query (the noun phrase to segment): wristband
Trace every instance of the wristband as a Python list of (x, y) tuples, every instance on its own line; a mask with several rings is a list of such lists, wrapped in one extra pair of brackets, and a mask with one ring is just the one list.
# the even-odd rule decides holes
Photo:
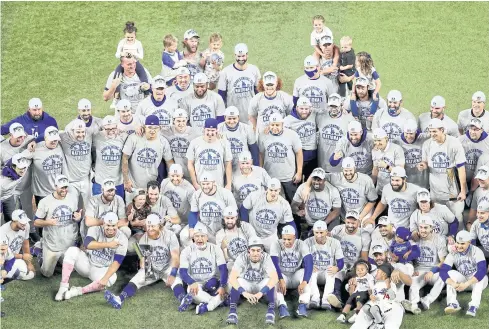
[(170, 276), (172, 276), (176, 277), (178, 269), (174, 267), (173, 267), (170, 273)]
[(260, 291), (261, 293), (265, 295), (266, 294), (269, 292), (270, 288), (267, 286), (263, 287)]
[(245, 291), (245, 289), (241, 287), (240, 288), (239, 286), (238, 291), (241, 296)]

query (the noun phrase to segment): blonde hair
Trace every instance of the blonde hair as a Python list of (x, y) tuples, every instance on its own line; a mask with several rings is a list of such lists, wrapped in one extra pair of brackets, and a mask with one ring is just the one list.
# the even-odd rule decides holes
[(171, 46), (172, 43), (178, 43), (178, 39), (174, 36), (171, 34), (167, 34), (169, 35), (165, 35), (163, 39), (163, 44), (165, 48)]
[(352, 41), (351, 37), (347, 36), (345, 36), (340, 39), (340, 45), (343, 44), (347, 45), (348, 46), (352, 46)]
[(325, 22), (325, 18), (321, 15), (315, 15), (312, 20), (313, 20), (314, 23), (315, 20), (319, 20), (323, 22), (323, 23)]
[(216, 32), (217, 33), (212, 33), (209, 38), (209, 43), (211, 43), (215, 41), (222, 41), (222, 36), (221, 34)]
[(370, 54), (366, 52), (359, 52), (356, 56), (357, 59), (360, 65), (360, 69), (363, 74), (367, 76), (368, 76), (372, 73), (372, 69), (374, 66), (374, 64)]

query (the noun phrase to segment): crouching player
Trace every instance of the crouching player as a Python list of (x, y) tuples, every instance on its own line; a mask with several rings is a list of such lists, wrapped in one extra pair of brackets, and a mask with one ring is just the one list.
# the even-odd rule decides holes
[[(135, 295), (138, 289), (161, 280), (169, 287), (173, 290), (175, 297), (181, 302), (185, 294), (182, 282), (177, 273), (180, 259), (180, 253), (178, 240), (174, 232), (162, 226), (160, 218), (155, 214), (150, 214), (146, 219), (146, 232), (139, 241), (140, 249), (147, 250), (150, 254), (140, 260), (141, 266), (138, 272), (123, 289), (118, 297), (108, 290), (105, 293), (105, 300), (116, 309), (120, 309), (125, 300)], [(150, 269), (144, 266), (152, 267)], [(150, 270), (152, 274), (149, 277)], [(144, 258), (149, 257), (149, 260)]]
[(252, 304), (257, 304), (262, 297), (266, 296), (268, 303), (268, 308), (265, 319), (266, 324), (275, 324), (275, 287), (278, 282), (278, 276), (271, 258), (265, 251), (261, 239), (252, 236), (248, 242), (248, 251), (240, 254), (235, 261), (230, 274), (229, 283), (231, 285), (230, 304), (230, 309), (227, 321), (228, 324), (238, 324), (237, 305), (241, 294), (245, 299)]
[[(227, 265), (221, 248), (212, 243), (208, 243), (208, 232), (206, 226), (198, 221), (194, 228), (193, 243), (183, 249), (180, 259), (181, 260), (179, 272), (182, 280), (188, 285), (187, 293), (180, 304), (179, 311), (182, 312), (188, 309), (192, 302), (198, 304), (196, 310), (197, 315), (212, 311), (220, 305), (225, 298), (228, 275)], [(216, 279), (217, 269), (220, 274), (220, 280)]]
[[(116, 273), (120, 266), (126, 254), (128, 241), (126, 236), (118, 229), (118, 216), (113, 212), (107, 212), (103, 218), (104, 224), (101, 226), (90, 227), (87, 232), (87, 235), (84, 241), (84, 245), (86, 252), (77, 247), (71, 247), (65, 252), (62, 269), (62, 277), (59, 289), (55, 297), (56, 301), (66, 300), (76, 296), (92, 292), (99, 291), (114, 284), (117, 278)], [(70, 276), (74, 269), (82, 276), (90, 279), (93, 282), (83, 287), (71, 287), (68, 291)]]

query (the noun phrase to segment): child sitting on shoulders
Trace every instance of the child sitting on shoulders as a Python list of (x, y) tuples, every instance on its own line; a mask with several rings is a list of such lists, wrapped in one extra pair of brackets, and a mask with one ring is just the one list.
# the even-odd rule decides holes
[(214, 90), (216, 87), (219, 79), (220, 71), (222, 70), (224, 61), (224, 54), (221, 50), (223, 43), (221, 34), (217, 33), (212, 33), (209, 39), (209, 47), (202, 53), (201, 64), (204, 68), (204, 72), (209, 80), (209, 88), (207, 89)]
[(177, 50), (178, 44), (178, 39), (171, 34), (169, 34), (164, 36), (163, 42), (164, 50), (162, 54), (162, 72), (161, 74), (165, 79), (167, 86), (172, 86), (174, 83), (176, 75), (176, 69), (187, 65), (187, 61), (183, 60), (183, 53)]

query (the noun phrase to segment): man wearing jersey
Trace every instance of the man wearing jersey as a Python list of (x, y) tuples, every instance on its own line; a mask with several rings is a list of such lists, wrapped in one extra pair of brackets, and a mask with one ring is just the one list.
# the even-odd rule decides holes
[(176, 210), (173, 206), (172, 202), (168, 197), (161, 193), (159, 183), (156, 181), (150, 181), (147, 185), (147, 202), (151, 209), (151, 214), (157, 215), (163, 225), (168, 229), (172, 231), (176, 234), (180, 232), (182, 228), (180, 219)]
[(236, 62), (226, 67), (221, 71), (218, 84), (218, 91), (225, 103), (226, 107), (235, 106), (239, 111), (241, 123), (242, 122), (248, 123), (248, 111), (251, 99), (258, 93), (257, 87), (261, 76), (259, 69), (254, 65), (247, 63), (248, 59), (248, 49), (247, 45), (243, 43), (240, 43), (235, 46), (234, 51)]
[(366, 77), (360, 76), (355, 79), (355, 93), (351, 93), (351, 98), (349, 104), (349, 111), (352, 115), (354, 117), (360, 121), (363, 129), (372, 130), (372, 122), (374, 117), (374, 113), (381, 111), (387, 110), (387, 105), (385, 100), (379, 97), (379, 101), (375, 102), (370, 94), (369, 95), (368, 89), (369, 81)]
[[(179, 310), (181, 312), (186, 311), (192, 302), (197, 303), (196, 312), (197, 315), (212, 311), (220, 305), (224, 299), (228, 278), (228, 271), (222, 250), (214, 244), (208, 242), (208, 232), (206, 226), (200, 222), (195, 225), (194, 243), (184, 248), (181, 253), (180, 258), (180, 266), (179, 273), (182, 281), (188, 285), (187, 292), (180, 305)], [(219, 280), (215, 279), (219, 271)]]
[(176, 82), (173, 86), (169, 87), (166, 91), (166, 95), (174, 102), (180, 105), (181, 100), (186, 96), (192, 94), (193, 90), (193, 86), (191, 83), (191, 73), (187, 67), (181, 67), (176, 70), (176, 76), (175, 80)]
[(169, 198), (177, 212), (180, 219), (182, 227), (186, 225), (190, 210), (190, 204), (192, 196), (195, 190), (191, 183), (184, 179), (183, 170), (182, 166), (178, 164), (174, 164), (170, 166), (168, 177), (163, 180), (160, 186), (160, 193)]
[[(471, 236), (472, 244), (477, 245), (483, 252), (487, 262), (489, 259), (489, 205), (489, 201), (484, 201), (478, 204), (477, 211), (477, 218), (475, 222), (471, 225), (470, 232)], [(488, 271), (489, 273), (489, 266)]]
[(145, 118), (136, 115), (132, 113), (131, 107), (131, 103), (127, 100), (124, 99), (117, 102), (116, 106), (116, 110), (115, 114), (117, 119), (117, 128), (120, 132), (124, 132), (129, 135), (135, 133), (141, 136), (142, 134), (142, 127), (144, 123)]
[(268, 303), (268, 308), (265, 319), (266, 324), (275, 324), (275, 287), (278, 282), (278, 275), (271, 257), (266, 253), (260, 239), (256, 237), (249, 238), (247, 249), (238, 256), (230, 272), (229, 279), (229, 284), (232, 288), (230, 294), (230, 308), (228, 317), (226, 322), (229, 324), (238, 324), (237, 306), (241, 295), (250, 303), (253, 305), (257, 304), (262, 297), (266, 296)]
[(375, 265), (375, 253), (374, 246), (381, 246), (385, 250), (389, 250), (392, 242), (394, 240), (396, 233), (396, 229), (389, 220), (387, 216), (381, 216), (378, 220), (378, 222), (375, 228), (371, 234), (371, 241), (369, 253), (368, 258), (369, 256), (369, 262), (371, 265)]
[(89, 134), (94, 134), (98, 132), (102, 129), (102, 119), (92, 115), (92, 104), (88, 99), (84, 98), (79, 100), (77, 108), (78, 110), (78, 114), (77, 118), (83, 120), (85, 124)]
[[(172, 231), (168, 230), (161, 226), (161, 222), (158, 216), (150, 214), (146, 219), (146, 232), (141, 238), (138, 243), (141, 249), (146, 250), (150, 253), (139, 260), (141, 267), (137, 273), (123, 289), (118, 297), (108, 290), (105, 291), (105, 300), (116, 309), (120, 309), (126, 299), (133, 297), (140, 288), (147, 286), (161, 280), (165, 283), (166, 287), (171, 287), (172, 291), (179, 302), (183, 300), (185, 293), (182, 282), (178, 274), (178, 269), (180, 261), (180, 250), (177, 237)], [(146, 273), (145, 264), (151, 264), (154, 275), (153, 277), (146, 277)], [(149, 257), (149, 261), (146, 261), (145, 257)]]
[(481, 91), (476, 91), (472, 96), (472, 101), (471, 108), (464, 110), (459, 113), (457, 122), (460, 134), (464, 134), (466, 131), (470, 122), (474, 118), (479, 119), (483, 124), (483, 128), (485, 131), (489, 131), (489, 115), (486, 114), (485, 108), (486, 98), (485, 94)]
[(321, 75), (319, 70), (320, 68), (318, 60), (312, 56), (307, 56), (304, 61), (304, 74), (295, 80), (293, 90), (293, 96), (294, 108), (296, 105), (299, 97), (303, 96), (308, 98), (312, 105), (312, 108), (316, 111), (320, 111), (326, 108), (329, 96), (335, 92), (334, 86), (331, 80)]
[(203, 68), (200, 64), (200, 60), (202, 56), (202, 53), (198, 51), (199, 41), (200, 43), (200, 37), (196, 31), (192, 29), (188, 29), (184, 34), (184, 40), (182, 41), (183, 47), (183, 58), (187, 63), (187, 67), (190, 73), (190, 79), (193, 79), (196, 74), (203, 72)]
[(309, 282), (313, 272), (313, 258), (308, 247), (304, 241), (296, 239), (296, 232), (294, 226), (288, 225), (282, 229), (282, 238), (274, 242), (271, 247), (270, 255), (275, 266), (279, 279), (277, 287), (277, 302), (279, 306), (279, 312), (280, 318), (290, 317), (284, 297), (287, 293), (287, 289), (297, 289), (299, 296), (299, 304), (296, 312), (299, 317), (307, 317), (307, 305), (311, 299)]
[(486, 274), (487, 268), (487, 264), (483, 253), (478, 247), (471, 245), (471, 234), (463, 229), (456, 235), (456, 251), (448, 255), (440, 268), (440, 276), (447, 286), (447, 306), (445, 309), (445, 314), (452, 314), (461, 310), (460, 304), (457, 300), (457, 292), (462, 292), (466, 290), (472, 291), (471, 300), (468, 305), (469, 307), (466, 314), (470, 316), (475, 317), (480, 304), (483, 291), (488, 286), (488, 278)]
[(403, 105), (403, 101), (401, 92), (397, 90), (391, 90), (387, 96), (388, 108), (384, 110), (377, 111), (374, 116), (372, 123), (372, 129), (381, 128), (385, 130), (391, 142), (399, 138), (403, 130), (402, 128), (406, 121), (411, 119), (416, 120), (413, 114), (402, 106)]
[(459, 137), (458, 125), (449, 116), (445, 114), (446, 104), (445, 99), (441, 96), (436, 96), (432, 98), (430, 112), (426, 112), (419, 115), (418, 120), (420, 131), (426, 134), (429, 134), (429, 126), (431, 119), (435, 118), (439, 119), (443, 122), (445, 129), (446, 133), (454, 137)]
[(193, 93), (190, 93), (181, 99), (179, 106), (180, 108), (185, 110), (188, 116), (190, 125), (199, 131), (203, 131), (205, 120), (209, 118), (214, 118), (221, 122), (223, 121), (225, 108), (224, 102), (221, 96), (212, 90), (208, 90), (208, 77), (203, 73), (197, 73), (193, 80)]
[(479, 187), (474, 191), (467, 220), (467, 229), (470, 229), (471, 225), (472, 225), (476, 218), (478, 204), (484, 201), (489, 201), (489, 166), (482, 166), (477, 170), (475, 178), (478, 182)]
[[(20, 188), (22, 188), (22, 183), (30, 165), (30, 161), (21, 153), (14, 155), (10, 161), (2, 168), (0, 179), (0, 190), (1, 214), (2, 212), (6, 223), (12, 220), (12, 215), (16, 208), (18, 208), (18, 199), (19, 197), (16, 192)], [(32, 204), (32, 197), (31, 202)]]
[(233, 172), (232, 187), (232, 191), (236, 200), (238, 207), (240, 207), (242, 203), (251, 192), (260, 191), (264, 191), (270, 179), (271, 179), (268, 173), (261, 167), (253, 165), (254, 159), (249, 151), (240, 153), (238, 157), (238, 169)]
[(240, 254), (247, 251), (248, 243), (252, 238), (256, 238), (256, 233), (253, 227), (249, 223), (241, 221), (238, 217), (238, 210), (232, 207), (226, 207), (223, 212), (223, 218), (222, 229), (217, 232), (216, 237), (216, 245), (221, 248), (227, 263), (228, 270), (231, 271), (234, 263)]
[(239, 117), (239, 111), (235, 106), (230, 106), (225, 111), (224, 118), (224, 122), (221, 122), (218, 126), (218, 132), (220, 136), (228, 141), (230, 145), (233, 158), (232, 166), (234, 170), (238, 168), (238, 156), (244, 152), (251, 152), (254, 161), (254, 165), (259, 166), (259, 150), (256, 139), (256, 135), (253, 130), (252, 126), (246, 123), (240, 122)]
[[(117, 279), (117, 271), (122, 263), (127, 251), (127, 246), (128, 242), (127, 237), (118, 230), (118, 216), (112, 212), (108, 212), (103, 216), (104, 225), (89, 228), (87, 236), (84, 240), (83, 244), (86, 251), (74, 246), (69, 247), (64, 254), (61, 283), (58, 291), (55, 297), (56, 301), (66, 300), (78, 296), (92, 292), (99, 291), (114, 284)], [(68, 291), (69, 283), (69, 278), (74, 270), (83, 277), (89, 278), (92, 282), (84, 287), (80, 287), (72, 286)]]
[[(309, 284), (311, 288), (311, 299), (309, 305), (311, 309), (320, 308), (326, 310), (331, 310), (331, 306), (328, 301), (328, 297), (333, 293), (336, 273), (342, 270), (344, 265), (343, 252), (339, 241), (334, 238), (328, 236), (327, 224), (323, 221), (316, 221), (313, 226), (313, 236), (304, 241), (308, 247), (313, 259), (313, 272)], [(322, 300), (320, 302), (320, 293), (318, 285), (324, 285)]]
[(361, 123), (357, 121), (352, 121), (348, 123), (346, 136), (343, 136), (336, 144), (334, 151), (330, 156), (329, 161), (331, 166), (334, 167), (338, 166), (344, 158), (349, 157), (354, 159), (357, 171), (371, 176), (373, 165), (372, 158), (373, 140), (369, 133), (367, 135), (367, 130), (362, 128)]
[(468, 187), (472, 190), (471, 184), (476, 168), (479, 159), (482, 154), (489, 154), (489, 140), (488, 135), (483, 129), (483, 125), (480, 119), (472, 119), (469, 124), (466, 133), (458, 137), (458, 139), (464, 148), (466, 160), (466, 176)]

